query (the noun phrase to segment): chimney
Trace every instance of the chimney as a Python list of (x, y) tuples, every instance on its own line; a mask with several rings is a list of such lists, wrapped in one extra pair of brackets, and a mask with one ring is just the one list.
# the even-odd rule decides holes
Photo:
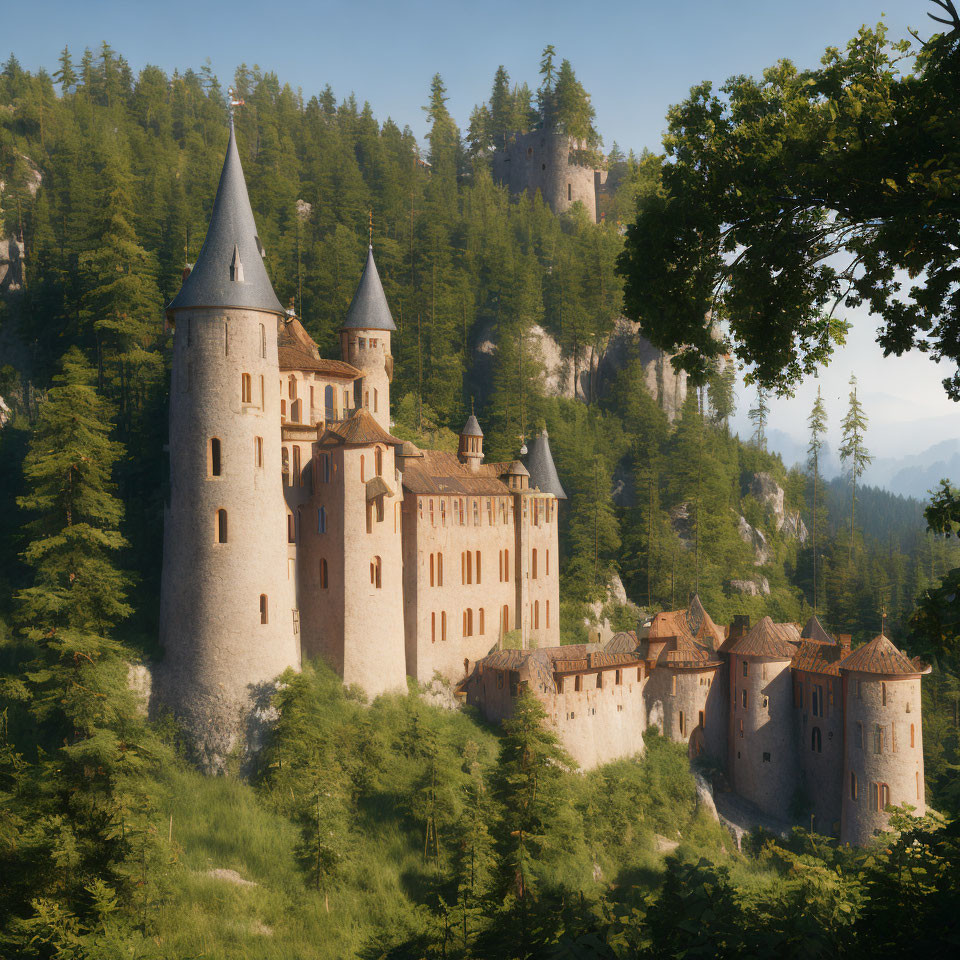
[(745, 636), (750, 631), (750, 619), (749, 615), (735, 615), (727, 637), (735, 639)]

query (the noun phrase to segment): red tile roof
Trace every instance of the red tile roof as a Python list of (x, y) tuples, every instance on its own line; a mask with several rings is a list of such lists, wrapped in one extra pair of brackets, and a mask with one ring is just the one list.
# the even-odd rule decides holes
[(297, 318), (282, 321), (278, 334), (278, 349), (279, 367), (281, 371), (291, 370), (315, 372), (342, 379), (353, 380), (361, 376), (361, 371), (344, 361), (321, 358), (318, 346), (306, 331)]
[(924, 671), (893, 644), (891, 640), (882, 633), (872, 640), (856, 649), (841, 661), (840, 668), (849, 671), (891, 676), (914, 676)]
[(457, 454), (445, 451), (422, 450), (422, 457), (406, 459), (403, 468), (403, 485), (406, 490), (419, 495), (447, 495), (502, 496), (511, 493), (509, 487), (498, 478), (510, 467), (509, 463), (481, 463), (475, 472), (459, 461)]
[(368, 445), (376, 443), (381, 443), (393, 445), (399, 445), (403, 442), (392, 436), (380, 426), (368, 410), (362, 408), (357, 411), (347, 420), (329, 425), (320, 440), (322, 445)]
[(744, 636), (736, 640), (729, 648), (730, 652), (743, 656), (756, 656), (771, 659), (787, 659), (792, 660), (798, 651), (797, 645), (800, 639), (798, 626), (791, 623), (775, 623), (767, 616), (761, 620)]

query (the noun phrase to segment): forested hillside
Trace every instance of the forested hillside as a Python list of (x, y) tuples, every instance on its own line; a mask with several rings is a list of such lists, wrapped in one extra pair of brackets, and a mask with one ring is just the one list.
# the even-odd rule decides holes
[[(0, 300), (0, 392), (13, 413), (0, 435), (0, 845), (4, 870), (0, 945), (23, 957), (161, 956), (535, 956), (657, 956), (666, 942), (678, 957), (720, 941), (727, 955), (864, 955), (895, 935), (908, 944), (943, 920), (956, 834), (907, 838), (870, 860), (807, 837), (739, 853), (700, 808), (683, 756), (651, 737), (649, 766), (628, 763), (581, 778), (563, 768), (563, 756), (531, 712), (501, 735), (471, 717), (423, 707), (413, 695), (362, 709), (322, 667), (292, 678), (277, 704), (281, 719), (254, 784), (203, 781), (178, 758), (176, 730), (145, 721), (127, 684), (128, 660), (155, 655), (169, 346), (162, 311), (202, 244), (227, 139), (227, 91), (208, 69), (134, 71), (107, 45), (74, 61), (67, 50), (54, 73), (26, 73), (11, 56), (0, 73), (1, 235), (24, 238), (26, 287)], [(800, 621), (817, 605), (829, 627), (862, 640), (878, 632), (881, 615), (901, 643), (918, 593), (958, 564), (956, 545), (925, 533), (917, 504), (861, 488), (855, 516), (846, 484), (820, 485), (815, 515), (810, 473), (786, 470), (758, 436), (745, 443), (728, 430), (735, 399), (731, 366), (716, 366), (674, 412), (650, 380), (649, 344), (628, 342), (601, 390), (567, 391), (548, 385), (541, 345), (551, 337), (577, 379), (608, 346), (622, 308), (621, 224), (660, 189), (661, 157), (610, 152), (618, 186), (606, 221), (596, 226), (582, 209), (557, 218), (538, 198), (512, 198), (490, 178), (489, 153), (499, 133), (535, 123), (531, 90), (498, 72), (489, 103), (477, 107), (465, 138), (448, 110), (440, 76), (424, 94), (431, 128), (425, 144), (352, 97), (296, 93), (274, 73), (240, 66), (233, 80), (239, 146), (271, 278), (328, 356), (360, 274), (371, 223), (378, 264), (397, 324), (393, 397), (397, 434), (447, 444), (475, 402), (490, 459), (515, 458), (523, 439), (545, 424), (568, 500), (561, 509), (563, 639), (584, 639), (588, 607), (619, 572), (633, 601), (649, 610), (683, 604), (695, 590), (718, 623), (740, 613)], [(956, 813), (957, 684), (940, 666), (925, 686), (928, 771), (934, 805)], [(597, 148), (591, 111), (570, 65), (546, 61), (538, 105)], [(883, 925), (889, 903), (910, 896), (912, 925), (891, 932)], [(219, 888), (207, 871), (230, 867), (257, 881), (259, 888)], [(663, 836), (681, 847), (665, 868)]]

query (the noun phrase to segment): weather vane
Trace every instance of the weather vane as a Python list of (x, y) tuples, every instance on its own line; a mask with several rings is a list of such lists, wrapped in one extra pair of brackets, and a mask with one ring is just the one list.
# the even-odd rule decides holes
[(234, 114), (234, 108), (245, 105), (245, 101), (241, 98), (237, 98), (235, 89), (231, 87), (227, 89), (230, 97), (230, 116), (232, 121)]

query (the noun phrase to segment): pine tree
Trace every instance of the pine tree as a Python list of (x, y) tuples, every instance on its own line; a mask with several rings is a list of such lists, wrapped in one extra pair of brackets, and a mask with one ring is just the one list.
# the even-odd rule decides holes
[(65, 46), (59, 58), (60, 69), (54, 73), (54, 78), (60, 83), (62, 94), (68, 93), (70, 88), (76, 84), (77, 80), (77, 75), (73, 67), (72, 58), (68, 46)]
[(851, 518), (849, 551), (852, 558), (855, 533), (855, 515), (857, 482), (873, 459), (864, 445), (864, 437), (868, 423), (868, 419), (857, 396), (857, 381), (855, 375), (851, 374), (850, 383), (849, 405), (846, 415), (841, 422), (842, 440), (839, 452), (841, 462), (846, 466), (851, 482)]
[(812, 535), (814, 614), (818, 609), (817, 551), (818, 547), (817, 535), (818, 521), (818, 489), (820, 473), (820, 458), (824, 442), (823, 438), (826, 432), (827, 416), (826, 409), (822, 401), (820, 388), (818, 385), (818, 392), (808, 422), (810, 433), (810, 440), (808, 448), (808, 464), (812, 473), (813, 487)]
[(757, 391), (756, 405), (748, 411), (748, 418), (754, 426), (754, 431), (752, 439), (757, 448), (766, 451), (766, 427), (768, 420), (769, 409), (767, 401), (767, 391), (761, 387)]

